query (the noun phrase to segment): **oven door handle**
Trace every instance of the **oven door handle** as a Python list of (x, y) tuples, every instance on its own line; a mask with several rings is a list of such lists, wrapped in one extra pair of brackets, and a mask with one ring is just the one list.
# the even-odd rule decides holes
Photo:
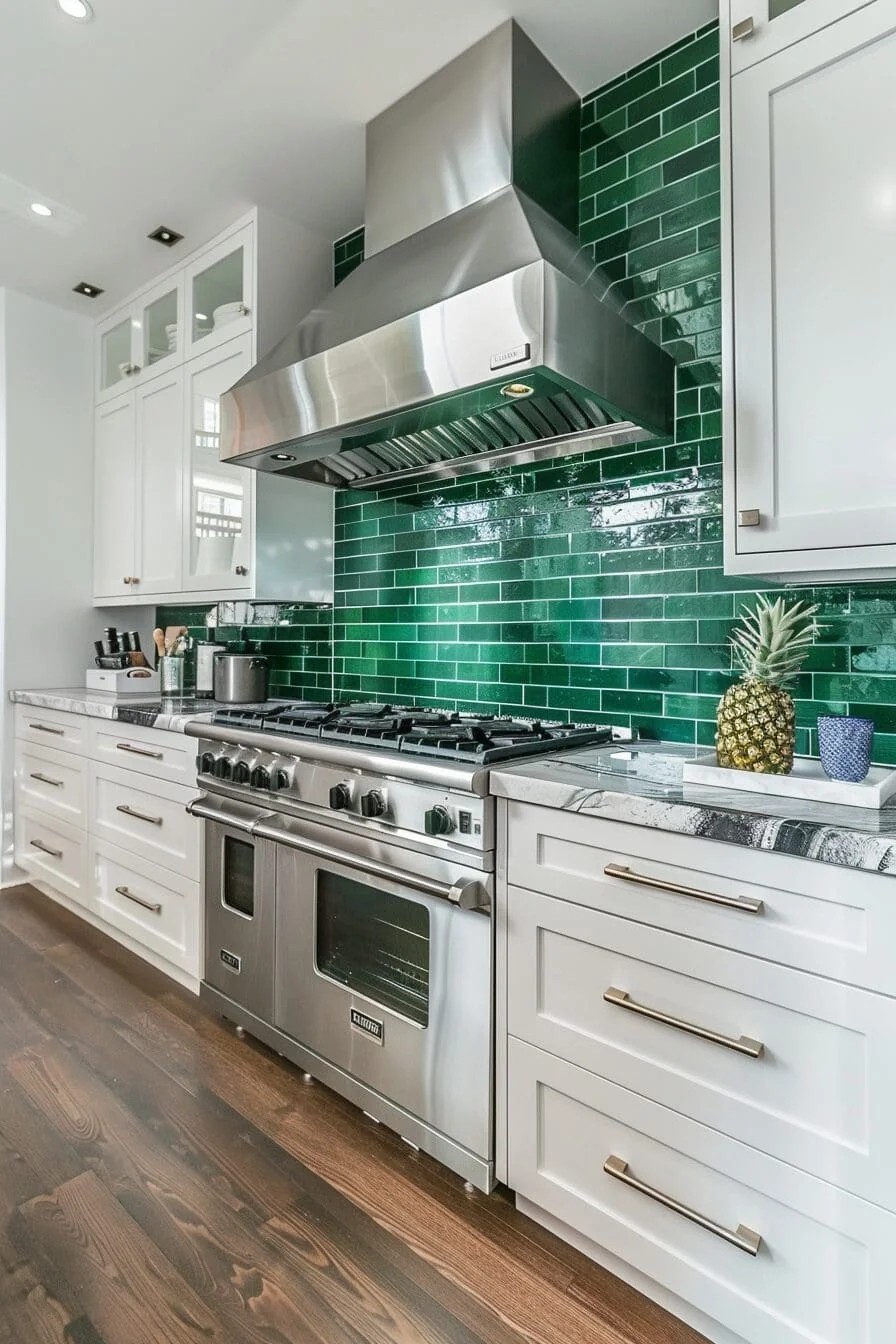
[(312, 856), (353, 868), (363, 873), (409, 887), (431, 897), (447, 901), (465, 910), (489, 912), (491, 907), (490, 897), (483, 883), (476, 879), (463, 879), (453, 883), (445, 883), (416, 874), (402, 872), (379, 862), (359, 857), (303, 837), (297, 837), (261, 819), (251, 828), (253, 835), (279, 843)]
[(232, 815), (211, 805), (207, 797), (203, 795), (187, 804), (185, 809), (187, 813), (198, 818), (214, 822), (233, 829), (249, 834), (254, 834), (254, 829), (263, 816), (271, 814), (263, 813), (251, 818), (245, 818)]

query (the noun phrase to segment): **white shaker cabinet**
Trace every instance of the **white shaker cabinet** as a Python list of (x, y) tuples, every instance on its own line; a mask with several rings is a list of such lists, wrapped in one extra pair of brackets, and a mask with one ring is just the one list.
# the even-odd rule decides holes
[[(892, 91), (896, 77), (896, 1), (875, 0), (862, 6), (839, 4), (851, 12), (740, 72), (730, 80), (730, 205), (727, 234), (732, 246), (728, 276), (729, 316), (723, 386), (726, 403), (726, 568), (732, 573), (781, 575), (793, 581), (818, 575), (870, 577), (896, 567), (896, 481), (892, 449), (896, 428), (896, 405), (892, 393), (892, 313), (896, 298), (896, 145), (892, 132)], [(804, 0), (792, 15), (832, 10), (820, 0)]]
[(873, 0), (731, 0), (730, 46), (732, 71), (738, 72), (795, 43), (850, 13), (869, 4)]
[(135, 572), (134, 490), (137, 468), (135, 397), (131, 391), (98, 406), (95, 419), (94, 512), (94, 591), (96, 596), (106, 598), (129, 596), (131, 592), (130, 578)]
[(95, 604), (99, 606), (231, 598), (321, 602), (332, 601), (333, 490), (310, 483), (288, 480), (257, 481), (254, 471), (219, 462), (220, 397), (320, 299), (330, 283), (331, 247), (329, 241), (264, 211), (254, 210), (98, 324), (96, 354)]
[(167, 593), (179, 588), (181, 571), (180, 540), (181, 449), (183, 414), (183, 371), (175, 368), (98, 407), (96, 419), (95, 461), (95, 594), (107, 598)]

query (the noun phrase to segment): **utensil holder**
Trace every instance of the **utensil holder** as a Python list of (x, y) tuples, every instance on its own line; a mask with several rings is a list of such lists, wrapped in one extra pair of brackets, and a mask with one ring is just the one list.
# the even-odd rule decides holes
[(182, 697), (184, 689), (185, 658), (181, 655), (165, 655), (158, 658), (158, 668), (160, 680), (160, 689), (162, 697)]

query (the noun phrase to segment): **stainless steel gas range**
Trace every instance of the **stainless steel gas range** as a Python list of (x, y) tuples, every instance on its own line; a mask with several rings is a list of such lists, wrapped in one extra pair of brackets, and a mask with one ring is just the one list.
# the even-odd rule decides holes
[(212, 722), (189, 724), (186, 733), (202, 738), (197, 761), (201, 794), (188, 809), (206, 822), (204, 998), (226, 1016), (483, 1190), (493, 1186), (493, 1049), (495, 805), (488, 793), (489, 769), (495, 762), (610, 740), (610, 729), (508, 720), (381, 705), (303, 703), (216, 712)]

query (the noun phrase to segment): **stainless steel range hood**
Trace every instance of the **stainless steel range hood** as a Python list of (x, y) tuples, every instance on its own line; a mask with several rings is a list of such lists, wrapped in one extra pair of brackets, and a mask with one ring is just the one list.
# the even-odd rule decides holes
[(446, 477), (638, 440), (671, 431), (675, 371), (671, 358), (624, 320), (607, 300), (608, 282), (578, 242), (579, 98), (515, 23), (510, 20), (367, 125), (366, 260), (223, 398), (222, 459), (337, 486), (376, 487), (400, 480)]

